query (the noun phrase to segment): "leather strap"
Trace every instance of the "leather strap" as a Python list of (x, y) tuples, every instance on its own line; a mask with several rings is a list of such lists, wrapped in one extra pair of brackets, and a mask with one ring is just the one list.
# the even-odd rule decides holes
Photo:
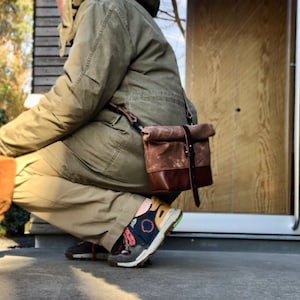
[(185, 107), (187, 122), (189, 125), (193, 125), (193, 121), (192, 114), (189, 108), (188, 103), (188, 99), (187, 97), (184, 89), (182, 89), (183, 93), (183, 95), (185, 103)]
[(187, 125), (182, 125), (183, 128), (185, 133), (186, 153), (189, 160), (189, 175), (191, 188), (193, 192), (194, 199), (196, 207), (200, 207), (200, 200), (196, 182), (196, 176), (195, 169), (196, 171), (195, 162), (195, 155), (191, 134), (189, 129)]

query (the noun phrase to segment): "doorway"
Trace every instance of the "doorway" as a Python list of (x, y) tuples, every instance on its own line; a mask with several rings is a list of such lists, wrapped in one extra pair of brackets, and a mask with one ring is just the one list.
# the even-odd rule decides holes
[(198, 113), (198, 121), (213, 123), (217, 134), (211, 139), (212, 161), (214, 185), (200, 189), (201, 203), (200, 210), (194, 207), (191, 192), (184, 192), (175, 204), (188, 213), (184, 223), (179, 229), (183, 231), (290, 234), (298, 234), (292, 230), (294, 209), (293, 180), (294, 103), (295, 93), (295, 55), (296, 1), (290, 0), (267, 1), (255, 0), (189, 0), (187, 12), (186, 87), (188, 95), (197, 107)]

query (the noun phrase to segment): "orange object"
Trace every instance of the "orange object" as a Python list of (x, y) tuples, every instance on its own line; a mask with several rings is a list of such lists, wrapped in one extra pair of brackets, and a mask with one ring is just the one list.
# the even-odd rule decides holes
[(16, 168), (16, 162), (14, 158), (3, 156), (0, 155), (0, 221), (4, 218), (4, 214), (10, 207), (12, 203), (12, 199), (15, 182)]

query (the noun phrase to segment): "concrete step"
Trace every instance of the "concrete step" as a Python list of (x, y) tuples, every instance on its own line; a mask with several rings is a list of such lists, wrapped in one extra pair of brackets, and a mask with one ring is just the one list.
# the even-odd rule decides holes
[(80, 241), (73, 236), (68, 234), (60, 229), (50, 224), (35, 216), (31, 215), (30, 221), (28, 223), (26, 227), (26, 233), (33, 235), (35, 238), (35, 248), (66, 248)]

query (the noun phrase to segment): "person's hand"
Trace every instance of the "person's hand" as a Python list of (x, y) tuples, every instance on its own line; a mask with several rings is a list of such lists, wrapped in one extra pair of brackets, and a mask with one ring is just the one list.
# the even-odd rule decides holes
[(24, 103), (24, 109), (27, 110), (28, 110), (35, 106), (39, 103), (41, 98), (45, 96), (42, 94), (29, 94)]

